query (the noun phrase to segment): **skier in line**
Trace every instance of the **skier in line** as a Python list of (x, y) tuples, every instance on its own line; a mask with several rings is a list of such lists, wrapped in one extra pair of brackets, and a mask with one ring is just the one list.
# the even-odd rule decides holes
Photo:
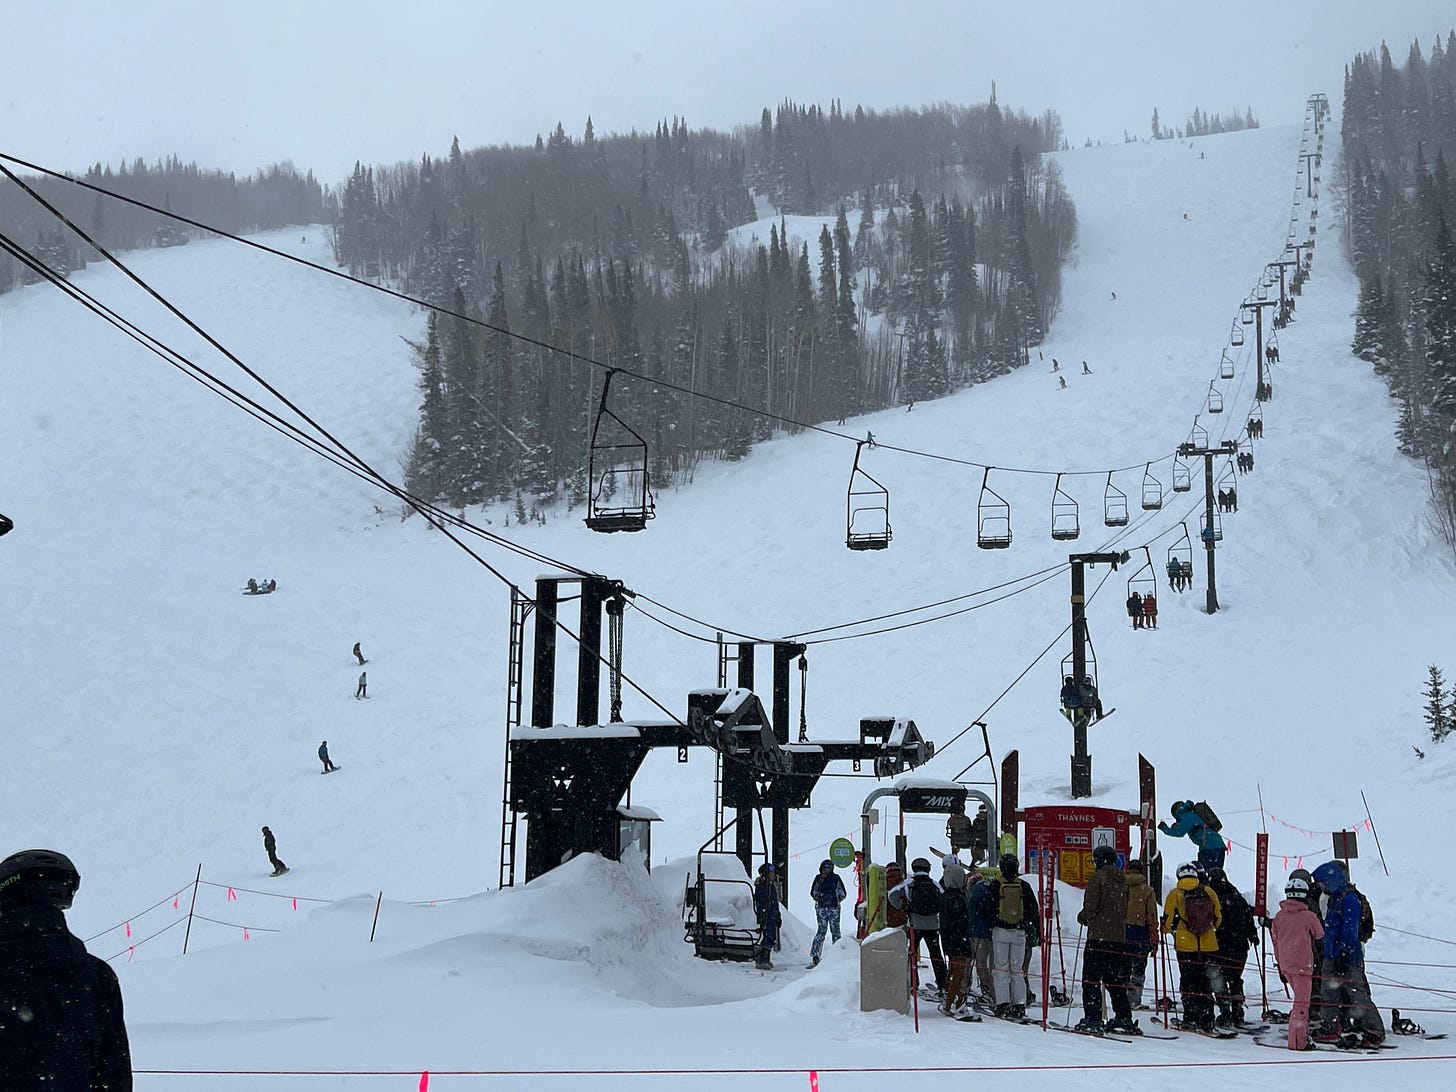
[(362, 655), (360, 642), (355, 642), (352, 649), (352, 653), (357, 660), (359, 666), (363, 666), (367, 661)]
[(961, 862), (953, 854), (942, 857), (940, 937), (948, 964), (944, 997), (939, 1006), (941, 1013), (953, 1016), (958, 1015), (967, 1002), (969, 991), (966, 984), (973, 954), (965, 890), (966, 874)]
[[(1323, 944), (1322, 939), (1312, 945), (1311, 960), (1313, 971), (1311, 982), (1309, 1016), (1309, 1028), (1316, 1029), (1323, 1023), (1323, 1014), (1321, 965), (1323, 953)], [(1301, 867), (1291, 871), (1289, 881), (1302, 880), (1306, 894), (1301, 897), (1310, 911), (1322, 922), (1321, 891), (1315, 883), (1311, 872)]]
[(355, 696), (356, 699), (367, 698), (367, 672), (361, 672), (357, 684)]
[(946, 979), (946, 969), (939, 942), (940, 910), (941, 898), (939, 888), (930, 876), (931, 866), (927, 858), (915, 858), (912, 862), (912, 877), (890, 891), (888, 897), (891, 906), (908, 911), (907, 929), (912, 937), (912, 956), (918, 963), (919, 945), (925, 943), (931, 964), (935, 983), (936, 1001), (943, 999)]
[(1177, 868), (1177, 882), (1165, 901), (1161, 931), (1173, 935), (1180, 974), (1179, 991), (1183, 1007), (1182, 1026), (1198, 1032), (1212, 1033), (1215, 1027), (1213, 998), (1216, 970), (1211, 961), (1218, 948), (1217, 929), (1222, 920), (1221, 910), (1216, 894), (1200, 881), (1198, 864), (1190, 862)]
[(1312, 1049), (1309, 1039), (1311, 993), (1315, 969), (1314, 946), (1323, 940), (1325, 933), (1317, 914), (1308, 905), (1311, 889), (1310, 882), (1292, 873), (1285, 886), (1285, 898), (1280, 904), (1271, 926), (1276, 965), (1281, 981), (1289, 985), (1293, 993), (1293, 1002), (1289, 1016), (1287, 1044), (1290, 1050), (1301, 1051)]
[(988, 1007), (994, 1007), (996, 998), (992, 968), (991, 905), (993, 899), (995, 883), (978, 870), (973, 870), (970, 876), (970, 886), (967, 896), (968, 935), (970, 939), (976, 974), (978, 997)]
[(261, 828), (264, 839), (265, 850), (274, 869), (272, 876), (276, 877), (288, 871), (287, 866), (276, 856), (276, 840), (270, 829), (266, 825)]
[(1030, 885), (1019, 877), (1019, 864), (1015, 855), (1003, 854), (998, 861), (1002, 879), (995, 886), (990, 906), (994, 919), (992, 931), (992, 961), (997, 1015), (1017, 1020), (1025, 1018), (1027, 1001), (1027, 983), (1022, 970), (1028, 940), (1027, 923), (1038, 921), (1038, 906)]
[[(1159, 822), (1159, 832), (1172, 837), (1187, 836), (1198, 849), (1198, 862), (1204, 868), (1223, 867), (1226, 851), (1224, 840), (1200, 812), (1194, 801), (1179, 801), (1174, 804), (1172, 810), (1174, 821), (1172, 826)], [(1212, 816), (1212, 810), (1205, 804), (1202, 808)]]
[(1158, 604), (1154, 593), (1150, 591), (1143, 596), (1142, 604), (1144, 617), (1144, 628), (1157, 629)]
[(759, 868), (754, 890), (754, 909), (760, 932), (754, 967), (763, 970), (772, 970), (771, 954), (778, 944), (781, 916), (774, 864), (765, 862)]
[(321, 742), (318, 752), (318, 756), (323, 765), (323, 773), (325, 774), (338, 769), (332, 762), (329, 755), (327, 742), (326, 740)]
[(1371, 1001), (1360, 934), (1363, 904), (1350, 882), (1345, 866), (1340, 861), (1330, 861), (1315, 869), (1313, 875), (1316, 885), (1329, 896), (1323, 927), (1325, 931), (1321, 975), (1323, 982), (1323, 1024), (1314, 1037), (1317, 1042), (1336, 1042), (1344, 1031), (1361, 1034), (1361, 1046), (1377, 1047), (1385, 1040), (1385, 1027), (1379, 1012)]
[(1148, 960), (1155, 949), (1159, 922), (1159, 909), (1156, 895), (1146, 878), (1146, 863), (1139, 857), (1129, 861), (1124, 875), (1128, 889), (1128, 908), (1125, 933), (1128, 955), (1128, 970), (1127, 985), (1130, 1010), (1143, 1010), (1149, 1008), (1143, 1002)]
[(69, 931), (63, 912), (71, 907), (81, 878), (69, 858), (52, 850), (27, 850), (0, 860), (0, 1089), (103, 1090), (129, 1092), (133, 1088), (131, 1059), (118, 978), (105, 961), (87, 952), (83, 943)]
[(808, 966), (811, 970), (820, 962), (826, 931), (832, 936), (832, 943), (838, 943), (841, 937), (840, 922), (841, 904), (848, 894), (843, 881), (837, 876), (833, 862), (825, 858), (811, 885), (810, 894), (815, 906), (817, 923), (817, 931), (811, 946), (811, 960)]
[[(1086, 885), (1083, 908), (1077, 915), (1078, 923), (1087, 927), (1087, 945), (1084, 958), (1083, 985), (1083, 1017), (1077, 1026), (1078, 1030), (1098, 1035), (1105, 1031), (1134, 1035), (1141, 1034), (1132, 1017), (1127, 987), (1126, 932), (1129, 893), (1126, 879), (1118, 865), (1116, 849), (1100, 844), (1092, 853), (1096, 871)], [(1105, 987), (1110, 995), (1115, 1019), (1103, 1025), (1102, 991)]]
[(1228, 878), (1224, 869), (1215, 867), (1208, 870), (1209, 885), (1218, 898), (1222, 912), (1222, 921), (1216, 932), (1218, 951), (1211, 959), (1220, 971), (1220, 980), (1215, 991), (1219, 1013), (1215, 1023), (1219, 1027), (1238, 1028), (1246, 1023), (1244, 1010), (1245, 1002), (1243, 976), (1250, 948), (1258, 944), (1258, 933), (1252, 909), (1239, 891)]

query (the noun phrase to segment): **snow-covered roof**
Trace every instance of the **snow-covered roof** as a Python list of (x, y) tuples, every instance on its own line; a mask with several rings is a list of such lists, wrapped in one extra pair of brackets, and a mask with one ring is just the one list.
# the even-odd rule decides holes
[(907, 789), (925, 789), (943, 791), (947, 790), (956, 791), (965, 791), (965, 787), (957, 782), (940, 778), (931, 777), (923, 774), (909, 773), (898, 778), (893, 782), (893, 786), (897, 791)]
[(545, 728), (540, 728), (523, 725), (514, 727), (511, 731), (510, 738), (517, 741), (542, 741), (581, 738), (641, 738), (640, 728), (628, 724), (618, 723), (603, 725), (580, 725), (558, 724)]
[(652, 822), (661, 821), (661, 817), (652, 809), (639, 805), (619, 805), (616, 810), (618, 814), (627, 819)]

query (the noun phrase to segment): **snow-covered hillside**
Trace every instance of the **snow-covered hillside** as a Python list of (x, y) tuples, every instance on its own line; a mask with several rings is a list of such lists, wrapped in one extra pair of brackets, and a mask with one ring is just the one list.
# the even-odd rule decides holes
[[(835, 836), (859, 837), (859, 811), (872, 779), (827, 778), (792, 823), (795, 878), (781, 972), (695, 962), (676, 925), (685, 862), (712, 831), (712, 763), (704, 752), (649, 760), (632, 798), (657, 810), (653, 875), (583, 859), (528, 887), (496, 894), (509, 595), (501, 582), (386, 497), (222, 402), (44, 285), (0, 297), (0, 505), (17, 526), (0, 544), (0, 695), (5, 763), (0, 850), (47, 844), (73, 855), (85, 879), (71, 924), (91, 945), (121, 973), (138, 1070), (397, 1070), (398, 1076), (141, 1076), (140, 1089), (412, 1089), (426, 1068), (439, 1088), (667, 1088), (683, 1076), (448, 1077), (440, 1071), (783, 1070), (692, 1077), (702, 1089), (805, 1087), (812, 1068), (826, 1090), (881, 1088), (884, 1066), (1248, 1064), (1218, 1072), (1230, 1088), (1287, 1084), (1283, 1056), (1239, 1042), (1102, 1044), (1018, 1028), (925, 1019), (918, 1039), (900, 1017), (859, 1013), (856, 952), (848, 941), (806, 974), (808, 877)], [(976, 757), (977, 733), (949, 742), (983, 714), (996, 756), (1020, 748), (1023, 805), (1067, 799), (1069, 731), (1056, 710), (1062, 640), (999, 702), (994, 701), (1067, 625), (1068, 577), (1023, 578), (1065, 562), (1069, 544), (1050, 540), (1051, 477), (994, 470), (990, 484), (1012, 505), (1013, 548), (975, 548), (980, 469), (891, 447), (1020, 470), (1075, 471), (1061, 486), (1081, 503), (1081, 550), (1148, 547), (1158, 568), (1185, 520), (1196, 538), (1195, 491), (1150, 514), (1136, 508), (1144, 464), (1170, 486), (1169, 458), (1199, 412), (1239, 303), (1285, 244), (1300, 133), (1287, 127), (1203, 139), (1069, 151), (1058, 157), (1082, 227), (1043, 362), (941, 401), (848, 421), (845, 436), (876, 435), (867, 466), (891, 491), (892, 547), (876, 554), (844, 549), (844, 494), (854, 443), (814, 432), (761, 444), (741, 464), (704, 466), (692, 488), (659, 497), (659, 516), (642, 535), (594, 536), (574, 514), (503, 532), (543, 553), (604, 573), (706, 624), (671, 620), (706, 639), (693, 642), (653, 622), (650, 603), (627, 615), (625, 672), (670, 709), (684, 711), (687, 690), (715, 683), (714, 628), (778, 638), (1019, 583), (923, 613), (820, 635), (852, 635), (976, 606), (933, 623), (809, 648), (809, 734), (843, 739), (867, 713), (909, 715), (942, 750), (925, 772), (951, 778)], [(1229, 873), (1248, 890), (1261, 793), (1272, 837), (1271, 872), (1328, 859), (1329, 831), (1364, 823), (1367, 796), (1391, 875), (1364, 829), (1356, 875), (1380, 922), (1371, 960), (1443, 964), (1456, 933), (1443, 910), (1456, 892), (1429, 832), (1446, 828), (1455, 757), (1423, 744), (1419, 710), (1426, 663), (1452, 664), (1452, 558), (1425, 527), (1423, 475), (1393, 450), (1393, 411), (1377, 378), (1347, 351), (1357, 286), (1332, 237), (1326, 237), (1282, 349), (1263, 437), (1218, 554), (1220, 613), (1202, 614), (1202, 553), (1193, 593), (1160, 592), (1160, 629), (1134, 632), (1123, 614), (1127, 570), (1108, 577), (1088, 610), (1104, 700), (1119, 713), (1091, 731), (1097, 804), (1135, 806), (1137, 753), (1157, 764), (1161, 799), (1209, 798), (1235, 842)], [(407, 346), (424, 320), (405, 306), (222, 240), (129, 256), (134, 268), (379, 470), (397, 479), (417, 400)], [(113, 272), (94, 266), (73, 280), (232, 382), (249, 383)], [(1386, 988), (1388, 981), (1445, 986), (1446, 969), (1371, 964), (1378, 1000), (1443, 1026), (1441, 995)], [(1249, 338), (1223, 415), (1199, 419), (1214, 440), (1239, 436), (1254, 394)], [(1435, 1076), (1437, 1044), (1403, 1043), (1377, 1073), (1397, 1085)], [(1100, 522), (1107, 469), (1133, 500), (1133, 523), (1117, 533)], [(528, 589), (542, 565), (477, 543), (489, 562)], [(326, 261), (322, 230), (267, 235), (267, 243)], [(266, 822), (291, 873), (270, 880), (258, 830)], [(943, 841), (939, 820), (906, 820), (913, 852)], [(1102, 1080), (1096, 1072), (1021, 1074), (1038, 1087)], [(186, 959), (180, 953), (184, 918), (199, 863), (203, 879)], [(355, 701), (355, 640), (369, 659), (369, 700)], [(1119, 1069), (1126, 1086), (1163, 1086), (1169, 1072)], [(325, 738), (341, 772), (319, 780), (314, 750)], [(278, 579), (273, 597), (240, 596), (247, 577)], [(661, 715), (629, 689), (626, 716)], [(949, 1088), (967, 1073), (915, 1077)]]

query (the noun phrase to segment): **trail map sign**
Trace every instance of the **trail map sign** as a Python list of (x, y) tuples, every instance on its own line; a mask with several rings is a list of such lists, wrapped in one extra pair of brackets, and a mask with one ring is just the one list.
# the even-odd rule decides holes
[(1120, 865), (1125, 865), (1130, 853), (1130, 832), (1131, 814), (1125, 809), (1087, 807), (1068, 804), (1028, 807), (1024, 813), (1027, 854), (1026, 871), (1034, 871), (1040, 868), (1040, 855), (1043, 850), (1055, 857), (1057, 878), (1067, 884), (1083, 888), (1095, 870), (1091, 852), (1099, 845), (1109, 845), (1118, 853)]

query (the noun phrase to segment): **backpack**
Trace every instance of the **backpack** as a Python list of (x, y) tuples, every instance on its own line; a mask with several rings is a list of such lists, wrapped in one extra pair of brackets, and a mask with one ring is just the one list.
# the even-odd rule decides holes
[(934, 882), (925, 874), (917, 874), (912, 880), (909, 886), (909, 905), (911, 914), (925, 916), (938, 916), (940, 912), (940, 894)]
[(1361, 915), (1358, 930), (1358, 939), (1362, 944), (1366, 943), (1372, 938), (1375, 927), (1371, 906), (1365, 896), (1352, 883), (1348, 889), (1353, 891), (1359, 899), (1361, 907)]
[(1195, 888), (1184, 892), (1183, 920), (1187, 928), (1196, 938), (1214, 930), (1216, 918), (1213, 901), (1206, 888), (1201, 883)]
[(1022, 924), (1024, 912), (1024, 904), (1022, 884), (1020, 880), (1004, 880), (1000, 882), (999, 900), (997, 914), (997, 924), (1003, 927), (1016, 927)]
[(1200, 801), (1192, 805), (1192, 809), (1205, 826), (1216, 833), (1221, 831), (1222, 823), (1212, 808), (1205, 801)]

